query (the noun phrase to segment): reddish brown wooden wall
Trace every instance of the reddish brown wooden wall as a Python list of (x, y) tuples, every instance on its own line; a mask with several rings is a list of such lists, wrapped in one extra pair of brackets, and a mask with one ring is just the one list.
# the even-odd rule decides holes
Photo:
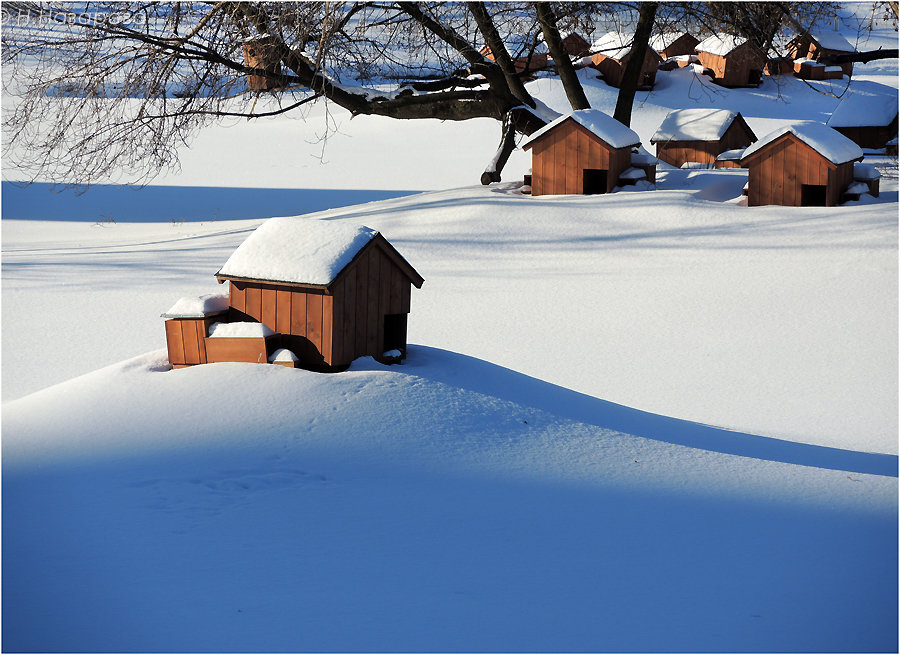
[(766, 57), (756, 48), (748, 42), (736, 48), (725, 57), (705, 52), (698, 52), (698, 58), (703, 66), (714, 71), (715, 81), (725, 86), (732, 87), (741, 87), (748, 86), (750, 82), (751, 71), (759, 71), (760, 76), (766, 64)]
[(896, 117), (890, 126), (883, 126), (836, 127), (835, 129), (842, 134), (856, 143), (862, 148), (877, 149), (884, 148), (887, 142), (898, 136), (897, 123)]
[(613, 149), (575, 122), (568, 119), (532, 145), (532, 195), (561, 194), (584, 194), (583, 178), (585, 169), (598, 169), (607, 170), (607, 192), (615, 188), (620, 174), (630, 166), (631, 148)]
[(216, 318), (188, 318), (184, 319), (170, 319), (165, 321), (166, 338), (169, 361), (174, 366), (192, 365), (207, 363), (207, 355), (205, 347), (205, 339), (210, 325), (220, 319)]
[(697, 162), (711, 164), (715, 161), (716, 156), (728, 148), (722, 148), (719, 141), (670, 141), (656, 143), (656, 155), (658, 159), (677, 167), (687, 162)]
[[(627, 55), (620, 60), (614, 59), (603, 54), (599, 53), (592, 56), (594, 65), (603, 75), (606, 82), (616, 88), (620, 87), (625, 68), (630, 55)], [(654, 85), (656, 73), (661, 58), (653, 51), (648, 49), (645, 54), (639, 84), (639, 89), (649, 89)]]
[(270, 352), (274, 350), (274, 346), (270, 346), (267, 342), (274, 341), (272, 337), (268, 339), (261, 337), (247, 338), (227, 337), (206, 338), (206, 349), (209, 363), (222, 362), (234, 362), (267, 363)]
[(785, 138), (777, 140), (748, 160), (748, 206), (772, 205), (801, 206), (801, 184), (826, 185), (826, 206), (833, 206), (839, 204), (841, 194), (852, 181), (853, 173), (853, 161), (836, 167), (810, 147), (788, 134)]

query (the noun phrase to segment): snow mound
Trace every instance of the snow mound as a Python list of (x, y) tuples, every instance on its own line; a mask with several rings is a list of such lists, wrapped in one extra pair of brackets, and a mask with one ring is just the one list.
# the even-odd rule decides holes
[(251, 322), (239, 322), (225, 323), (217, 322), (210, 325), (209, 334), (209, 338), (255, 338), (266, 337), (274, 335), (274, 331), (267, 326), (261, 323)]
[(220, 276), (327, 286), (376, 235), (377, 231), (361, 225), (314, 220), (298, 217), (282, 217), (267, 220), (254, 231), (234, 252), (218, 272)]
[(270, 362), (296, 362), (300, 359), (290, 350), (281, 348), (274, 351), (268, 360)]

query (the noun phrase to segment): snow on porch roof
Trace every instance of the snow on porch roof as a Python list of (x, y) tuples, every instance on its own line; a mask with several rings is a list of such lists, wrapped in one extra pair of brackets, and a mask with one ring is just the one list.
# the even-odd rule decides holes
[(739, 114), (736, 112), (724, 109), (696, 108), (674, 110), (667, 115), (650, 141), (654, 143), (660, 141), (716, 141), (721, 138)]
[(789, 132), (805, 143), (834, 164), (840, 164), (859, 159), (863, 157), (862, 149), (855, 143), (837, 131), (823, 124), (811, 121), (803, 121), (780, 128), (766, 135), (745, 150), (742, 161), (761, 149)]
[(294, 217), (270, 218), (257, 228), (234, 252), (218, 272), (216, 276), (327, 286), (379, 232), (364, 226)]
[(524, 149), (531, 146), (535, 141), (554, 129), (565, 121), (571, 119), (614, 148), (622, 148), (640, 144), (640, 138), (637, 133), (607, 114), (595, 109), (575, 110), (569, 114), (561, 116), (528, 137), (520, 146)]

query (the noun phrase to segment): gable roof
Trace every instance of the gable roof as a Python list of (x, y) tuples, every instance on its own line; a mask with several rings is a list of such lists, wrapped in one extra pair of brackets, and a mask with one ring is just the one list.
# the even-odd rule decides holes
[(780, 128), (766, 135), (745, 150), (741, 162), (745, 161), (754, 154), (780, 138), (786, 134), (790, 133), (817, 152), (823, 157), (834, 164), (841, 164), (863, 158), (863, 152), (857, 144), (835, 130), (823, 124), (811, 121), (803, 121)]
[(673, 45), (677, 42), (683, 39), (691, 39), (698, 43), (698, 39), (688, 32), (664, 32), (653, 35), (650, 40), (650, 46), (655, 50), (659, 52), (665, 50)]
[[(591, 52), (602, 54), (610, 58), (617, 60), (621, 60), (631, 52), (635, 35), (612, 31), (601, 36), (592, 43), (590, 47)], [(659, 56), (657, 51), (652, 45), (648, 45), (648, 49)]]
[(561, 116), (528, 137), (520, 146), (524, 149), (531, 147), (534, 142), (553, 130), (567, 120), (572, 120), (586, 129), (613, 148), (622, 148), (640, 144), (640, 137), (635, 132), (607, 114), (595, 109), (575, 110), (569, 114)]
[(846, 52), (855, 52), (856, 48), (844, 37), (839, 32), (827, 31), (820, 31), (810, 32), (809, 35), (821, 48), (831, 50)]
[(661, 141), (716, 141), (722, 138), (727, 130), (739, 116), (743, 120), (740, 113), (724, 109), (697, 108), (674, 110), (667, 115), (649, 142), (654, 143)]
[(898, 96), (895, 89), (886, 89), (887, 93), (867, 92), (859, 88), (852, 91), (848, 91), (833, 112), (826, 124), (830, 127), (854, 127), (887, 126), (897, 119), (898, 113)]
[(242, 279), (328, 287), (362, 250), (374, 241), (380, 242), (391, 257), (417, 287), (421, 286), (422, 278), (377, 231), (365, 226), (295, 217), (283, 217), (267, 219), (235, 250), (216, 275), (219, 279)]
[(746, 38), (740, 36), (729, 34), (721, 34), (719, 35), (713, 35), (700, 42), (694, 49), (699, 52), (705, 52), (716, 55), (725, 56), (729, 54), (737, 48), (743, 45), (747, 42)]

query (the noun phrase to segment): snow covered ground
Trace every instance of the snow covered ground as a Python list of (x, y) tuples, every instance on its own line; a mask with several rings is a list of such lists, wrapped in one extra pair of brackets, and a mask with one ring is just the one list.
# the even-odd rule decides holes
[[(897, 651), (897, 321), (898, 307), (896, 158), (879, 197), (839, 208), (746, 208), (739, 201), (746, 172), (661, 170), (656, 189), (589, 197), (523, 197), (515, 182), (469, 187), (495, 147), (499, 129), (490, 121), (443, 124), (350, 118), (331, 108), (339, 127), (319, 159), (318, 124), (283, 118), (207, 129), (182, 153), (183, 170), (142, 191), (100, 187), (47, 204), (47, 188), (3, 189), (2, 331), (3, 433), (3, 651)], [(362, 358), (343, 374), (326, 375), (272, 366), (221, 364), (168, 371), (161, 314), (180, 297), (222, 291), (212, 276), (263, 217), (312, 211), (316, 220), (367, 225), (381, 231), (426, 279), (411, 301), (409, 359), (390, 368)], [(753, 90), (724, 90), (682, 70), (659, 74), (657, 90), (640, 94), (633, 127), (646, 143), (671, 107), (710, 106), (740, 111), (758, 135), (798, 118), (823, 120), (838, 102), (791, 78)], [(896, 93), (896, 59), (860, 66), (854, 79)], [(611, 112), (615, 91), (585, 76), (593, 106)], [(566, 102), (556, 81), (532, 82), (540, 99), (561, 111)], [(515, 153), (504, 176), (513, 181), (529, 166), (527, 155)]]

